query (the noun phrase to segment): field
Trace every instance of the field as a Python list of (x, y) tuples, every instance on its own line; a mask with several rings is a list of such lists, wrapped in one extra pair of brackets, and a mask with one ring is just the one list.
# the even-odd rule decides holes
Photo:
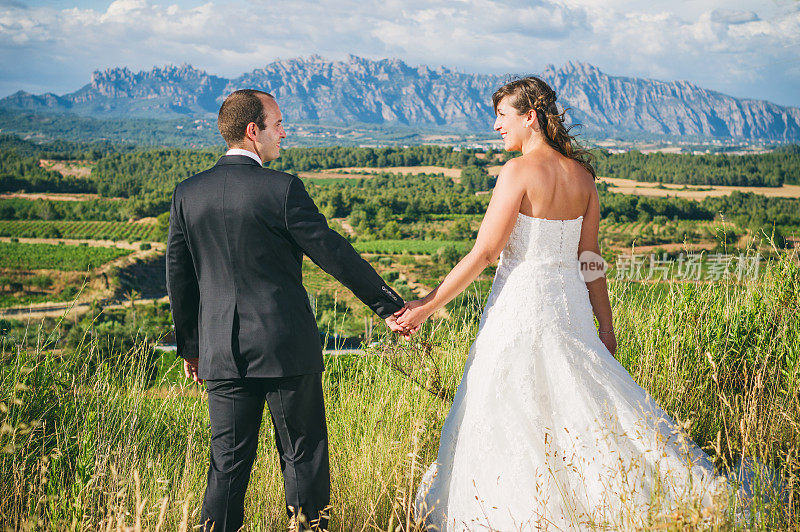
[(0, 308), (4, 307), (8, 307), (36, 305), (42, 303), (51, 303), (70, 302), (75, 300), (76, 292), (72, 290), (66, 290), (58, 292), (44, 291), (40, 293), (28, 293), (23, 297), (18, 297), (12, 294), (4, 293), (0, 295)]
[(36, 244), (0, 242), (0, 268), (24, 270), (36, 270), (40, 269), (66, 271), (83, 271), (94, 268), (119, 257), (129, 254), (132, 251), (114, 248), (58, 245), (52, 244)]
[(332, 179), (336, 180), (359, 179), (369, 178), (369, 176), (362, 173), (350, 173), (342, 169), (341, 171), (331, 170), (312, 172), (298, 172), (297, 175), (304, 180), (309, 179)]
[(427, 240), (387, 240), (365, 241), (360, 241), (355, 244), (355, 248), (362, 253), (393, 254), (407, 253), (412, 254), (433, 254), (442, 249), (448, 247), (453, 247), (457, 249), (459, 253), (464, 254), (469, 250), (469, 243), (463, 241)]
[(41, 167), (51, 171), (57, 172), (64, 176), (71, 176), (81, 178), (88, 178), (91, 174), (93, 166), (92, 162), (88, 161), (58, 161), (45, 159), (41, 159), (39, 163)]
[(136, 241), (145, 242), (158, 240), (160, 237), (158, 225), (151, 223), (90, 221), (54, 221), (32, 220), (0, 220), (0, 236), (10, 237), (83, 239), (89, 240)]
[(452, 168), (437, 166), (403, 166), (393, 167), (348, 167), (331, 169), (331, 172), (357, 174), (391, 173), (408, 175), (429, 174), (441, 174), (456, 179), (460, 178), (462, 173), (460, 168)]
[(641, 182), (628, 179), (601, 177), (599, 181), (603, 183), (609, 183), (611, 192), (651, 196), (671, 196), (690, 199), (702, 199), (708, 197), (723, 196), (728, 195), (735, 191), (742, 192), (748, 192), (771, 197), (800, 198), (800, 185), (789, 185), (785, 184), (779, 187), (758, 187), (714, 185), (704, 186), (653, 183)]
[(363, 175), (351, 176), (321, 172), (306, 172), (301, 174), (302, 176), (304, 183), (316, 183), (329, 185), (334, 184), (345, 184), (354, 179), (363, 179), (369, 177)]
[[(96, 200), (102, 197), (97, 194), (91, 193), (30, 193), (18, 192), (16, 193), (10, 193), (0, 194), (0, 199), (17, 198), (31, 200), (69, 201), (79, 201)], [(110, 201), (114, 200), (114, 198), (106, 198)]]
[(298, 176), (305, 180), (338, 180), (369, 179), (372, 175), (379, 174), (417, 175), (422, 174), (441, 174), (454, 179), (457, 183), (460, 179), (462, 170), (459, 168), (451, 168), (435, 166), (406, 166), (402, 167), (350, 167), (334, 168), (322, 171), (306, 172), (299, 172)]

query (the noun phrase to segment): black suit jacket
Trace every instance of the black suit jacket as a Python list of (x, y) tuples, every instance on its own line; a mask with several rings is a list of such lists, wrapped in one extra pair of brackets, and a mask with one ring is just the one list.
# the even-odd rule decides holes
[(263, 168), (250, 157), (223, 156), (214, 167), (187, 179), (176, 186), (172, 199), (167, 250), (167, 287), (173, 316), (178, 355), (184, 357), (199, 356), (199, 377), (205, 379), (232, 379), (244, 377), (280, 377), (314, 373), (324, 370), (318, 329), (302, 281), (302, 260), (304, 252), (319, 266), (342, 283), (383, 319), (401, 308), (403, 301), (341, 235), (330, 229), (299, 178), (289, 174)]

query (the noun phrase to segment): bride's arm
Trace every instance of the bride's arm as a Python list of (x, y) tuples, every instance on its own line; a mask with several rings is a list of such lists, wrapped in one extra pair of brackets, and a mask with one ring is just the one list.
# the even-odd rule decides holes
[[(616, 341), (613, 329), (613, 320), (606, 279), (603, 274), (600, 278), (586, 282), (590, 301), (593, 311), (598, 321), (600, 339), (613, 355), (616, 348)], [(600, 253), (598, 238), (600, 217), (600, 212), (598, 195), (595, 187), (592, 192), (582, 226), (581, 234), (578, 251), (581, 262), (595, 261), (602, 260)], [(585, 252), (591, 252), (591, 254), (584, 255)], [(593, 271), (589, 269), (583, 271)]]
[(470, 285), (487, 266), (496, 261), (507, 241), (516, 221), (524, 191), (519, 180), (513, 175), (519, 171), (519, 161), (511, 160), (504, 166), (499, 175), (475, 242), (470, 252), (451, 270), (440, 284), (422, 299), (406, 304), (405, 311), (397, 320), (398, 324), (410, 329), (415, 328), (432, 314), (454, 298)]

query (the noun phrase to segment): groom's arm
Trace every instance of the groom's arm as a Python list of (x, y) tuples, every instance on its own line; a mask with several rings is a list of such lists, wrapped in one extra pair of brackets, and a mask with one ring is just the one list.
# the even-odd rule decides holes
[(350, 290), (366, 305), (382, 318), (386, 319), (403, 307), (404, 301), (396, 292), (389, 287), (368, 262), (362, 259), (347, 240), (329, 227), (324, 217), (308, 194), (301, 180), (295, 177), (291, 181), (287, 189), (285, 204), (285, 221), (287, 230), (294, 241), (313, 262), (340, 282)]
[(199, 318), (199, 286), (192, 257), (187, 243), (184, 225), (180, 211), (177, 187), (173, 195), (170, 211), (169, 228), (166, 256), (166, 284), (174, 323), (177, 351), (178, 356), (185, 358), (195, 358), (199, 356), (198, 322)]

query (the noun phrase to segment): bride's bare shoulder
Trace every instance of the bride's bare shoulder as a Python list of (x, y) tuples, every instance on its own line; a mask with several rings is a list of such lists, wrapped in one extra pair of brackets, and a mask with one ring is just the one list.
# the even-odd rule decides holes
[(521, 156), (508, 160), (503, 166), (500, 173), (500, 177), (507, 177), (516, 180), (533, 178), (541, 176), (547, 173), (547, 165), (540, 161), (534, 158)]
[(501, 168), (500, 175), (513, 175), (517, 173), (521, 169), (524, 164), (523, 157), (515, 157), (506, 161)]
[(556, 186), (559, 181), (564, 180), (587, 191), (595, 188), (594, 178), (586, 168), (577, 161), (563, 156), (555, 158), (533, 157), (520, 156), (507, 161), (502, 168), (499, 176), (500, 180), (513, 181), (524, 186)]
[(504, 189), (512, 190), (513, 189), (524, 188), (526, 179), (529, 175), (531, 171), (526, 160), (522, 157), (517, 157), (507, 161), (502, 167), (498, 175), (497, 180), (496, 187), (500, 187)]

